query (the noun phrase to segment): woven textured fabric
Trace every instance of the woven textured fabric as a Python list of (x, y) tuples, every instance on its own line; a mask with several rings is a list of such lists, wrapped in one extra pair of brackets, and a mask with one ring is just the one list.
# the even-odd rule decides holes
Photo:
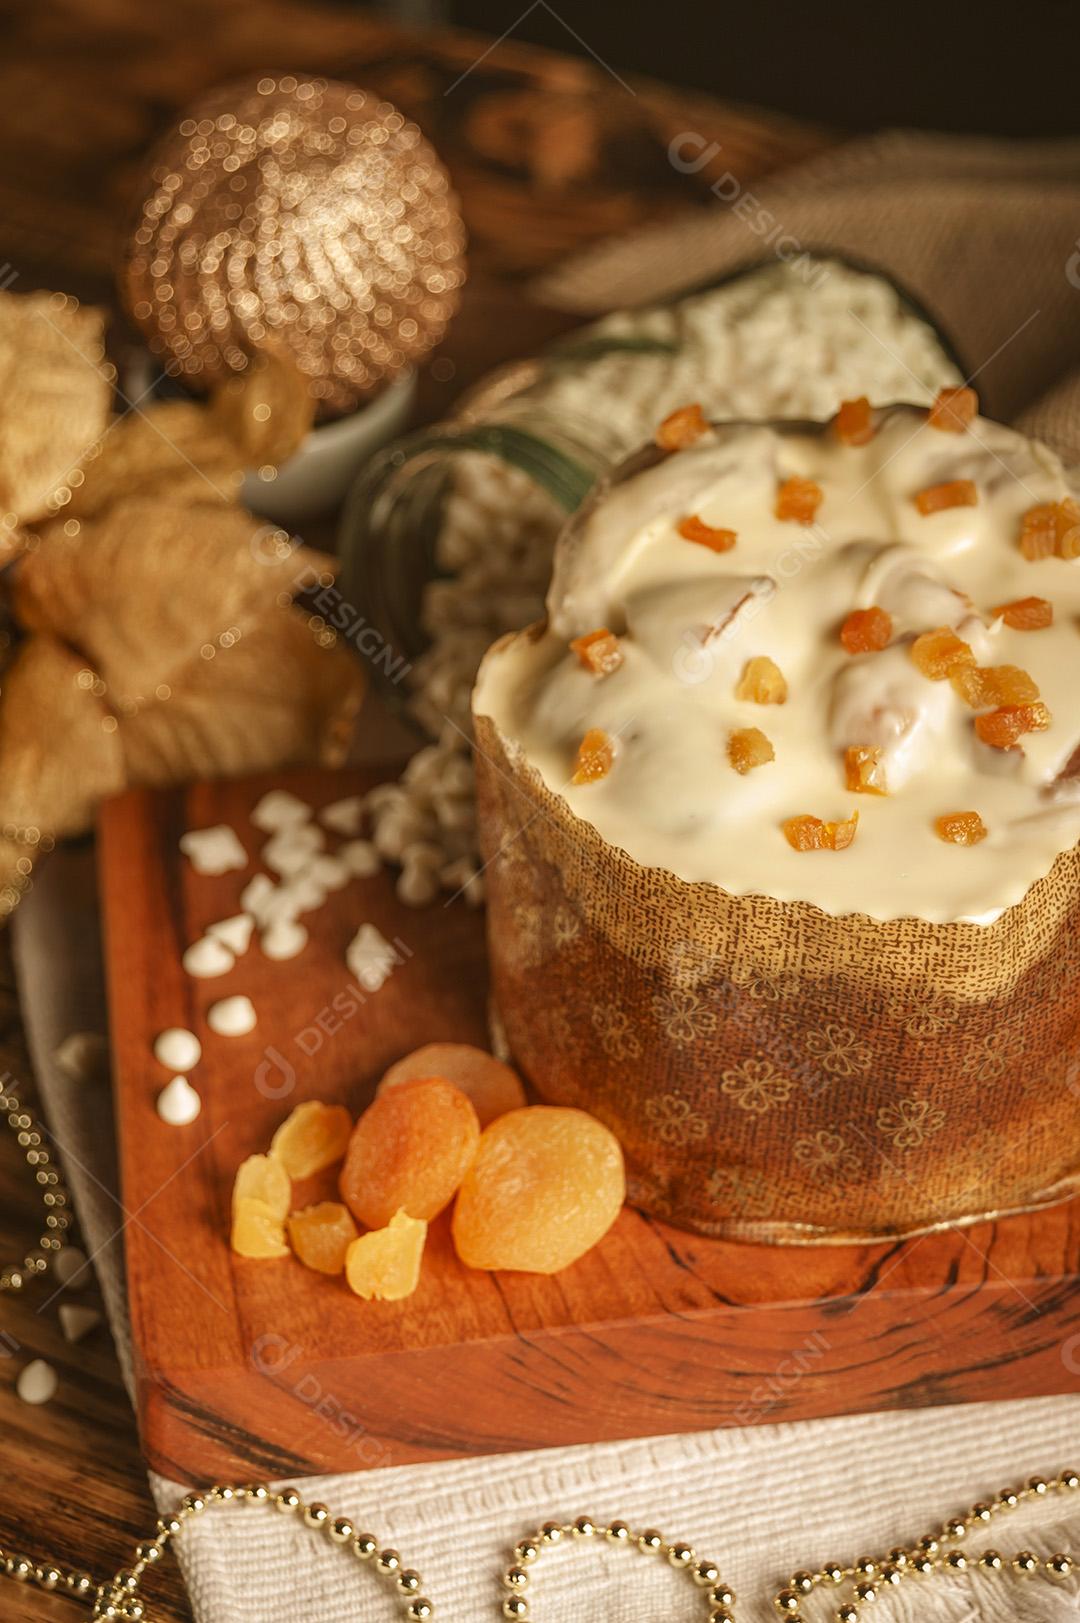
[[(848, 1558), (914, 1536), (975, 1499), (1030, 1474), (1080, 1462), (1080, 1396), (777, 1426), (768, 1421), (741, 1430), (301, 1481), (300, 1491), (369, 1526), (419, 1569), (443, 1620), (492, 1623), (500, 1616), (499, 1574), (514, 1539), (549, 1515), (625, 1515), (695, 1541), (739, 1592), (743, 1623), (775, 1618), (768, 1596), (792, 1568), (818, 1560)], [(857, 146), (762, 189), (761, 200), (813, 246), (836, 247), (889, 268), (941, 315), (974, 368), (1000, 349), (979, 377), (991, 411), (1047, 438), (1066, 458), (1080, 459), (1080, 394), (1064, 375), (1080, 358), (1080, 291), (1068, 275), (1080, 217), (1080, 145), (998, 147), (991, 143), (889, 137)], [(51, 1059), (59, 1042), (74, 1029), (104, 1029), (90, 852), (55, 852), (15, 917), (16, 945), (27, 1030), (46, 1111), (60, 1144), (87, 1244), (96, 1251), (116, 1227), (112, 1125), (105, 1092), (75, 1088)], [(401, 1613), (372, 1574), (286, 1518), (247, 1507), (225, 1507), (191, 1526), (180, 1551), (199, 1623), (379, 1623)], [(544, 296), (585, 311), (671, 292), (770, 250), (743, 220), (720, 208), (588, 255), (546, 282)], [(628, 1553), (596, 1547), (546, 1555), (534, 1585), (536, 1623), (694, 1623), (706, 1610), (687, 1582)], [(916, 1623), (1062, 1623), (1077, 1616), (1077, 1588), (959, 1578), (898, 1591), (881, 1616)], [(1013, 1517), (991, 1535), (1003, 1549), (1078, 1547), (1080, 1528), (1056, 1507)], [(112, 1241), (96, 1257), (121, 1357), (129, 1352), (120, 1242)], [(1064, 1383), (1080, 1390), (1080, 1345), (1062, 1347)], [(153, 1480), (163, 1505), (180, 1490)]]

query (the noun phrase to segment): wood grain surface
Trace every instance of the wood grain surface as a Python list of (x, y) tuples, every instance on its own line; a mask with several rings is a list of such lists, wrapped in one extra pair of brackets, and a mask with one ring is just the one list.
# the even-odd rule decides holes
[[(237, 830), (254, 862), (262, 839), (247, 813), (270, 779), (130, 794), (106, 806), (99, 835), (124, 1204), (142, 1215), (128, 1237), (128, 1281), (138, 1362), (138, 1408), (145, 1454), (156, 1468), (177, 1479), (360, 1469), (440, 1458), (858, 1411), (1059, 1392), (1077, 1388), (1061, 1348), (1080, 1328), (1080, 1204), (902, 1243), (852, 1247), (767, 1248), (701, 1240), (626, 1209), (606, 1239), (579, 1263), (555, 1277), (469, 1271), (455, 1258), (445, 1216), (432, 1225), (420, 1288), (405, 1303), (367, 1304), (291, 1259), (267, 1263), (236, 1259), (226, 1243), (232, 1175), (244, 1156), (265, 1149), (278, 1123), (306, 1097), (363, 1108), (387, 1064), (426, 1040), (485, 1041), (486, 984), (481, 916), (460, 901), (418, 912), (401, 907), (388, 874), (350, 884), (310, 918), (311, 944), (297, 961), (270, 964), (254, 946), (225, 977), (193, 982), (179, 966), (180, 952), (212, 922), (235, 912), (247, 874), (198, 877), (177, 849), (183, 829), (225, 823)], [(155, 1032), (176, 1023), (197, 1031), (205, 1052), (192, 1077), (205, 1102), (196, 1124), (167, 1128), (153, 1111), (161, 1076), (149, 1053)], [(368, 921), (399, 947), (400, 962), (383, 988), (361, 999), (343, 964), (348, 940)], [(247, 1038), (216, 1038), (204, 1021), (208, 1004), (238, 991), (253, 997), (260, 1023)], [(283, 781), (316, 807), (381, 778), (310, 772)], [(333, 1192), (333, 1175), (294, 1192), (297, 1205)]]

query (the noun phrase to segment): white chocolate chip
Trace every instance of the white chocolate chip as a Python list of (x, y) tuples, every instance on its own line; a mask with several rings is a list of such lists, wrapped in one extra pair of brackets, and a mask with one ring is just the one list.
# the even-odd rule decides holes
[(86, 1254), (79, 1246), (67, 1245), (54, 1255), (53, 1274), (57, 1281), (63, 1288), (76, 1290), (84, 1288), (90, 1282), (92, 1275)]
[(287, 790), (270, 790), (262, 796), (250, 814), (252, 824), (265, 832), (272, 833), (307, 822), (311, 815), (311, 807)]
[(228, 972), (235, 965), (235, 957), (224, 944), (208, 936), (204, 936), (187, 948), (181, 960), (183, 969), (193, 978), (213, 978)]
[(406, 906), (421, 907), (429, 905), (435, 898), (439, 891), (439, 881), (434, 867), (427, 865), (410, 865), (403, 867), (396, 883), (396, 895)]
[(328, 891), (335, 891), (344, 887), (350, 881), (351, 873), (346, 863), (337, 856), (323, 854), (315, 857), (301, 877), (308, 877)]
[(201, 1043), (195, 1034), (184, 1028), (167, 1028), (158, 1035), (153, 1046), (154, 1056), (160, 1064), (172, 1071), (185, 1073), (199, 1063), (202, 1052)]
[(378, 991), (388, 978), (399, 959), (397, 950), (374, 925), (369, 923), (362, 925), (347, 949), (346, 962), (350, 971), (363, 988), (369, 992)]
[(326, 899), (326, 890), (309, 870), (303, 870), (279, 887), (273, 903), (266, 911), (266, 919), (268, 924), (279, 918), (294, 918), (300, 913), (312, 911), (322, 906)]
[(68, 1342), (76, 1343), (82, 1340), (94, 1330), (102, 1321), (102, 1315), (97, 1309), (75, 1304), (60, 1303), (58, 1314), (63, 1334)]
[(381, 862), (375, 846), (367, 839), (354, 839), (342, 845), (337, 854), (340, 859), (354, 876), (362, 878), (372, 877), (381, 870)]
[(245, 911), (208, 926), (206, 932), (208, 936), (220, 942), (238, 957), (246, 952), (250, 943), (256, 919), (252, 913)]
[(212, 1004), (206, 1015), (207, 1026), (215, 1033), (228, 1036), (245, 1035), (254, 1029), (257, 1022), (256, 1012), (249, 996), (236, 995)]
[(322, 808), (318, 815), (320, 821), (331, 830), (344, 836), (354, 836), (360, 833), (363, 817), (363, 800), (359, 795), (338, 800)]
[(247, 867), (248, 857), (235, 831), (227, 825), (222, 824), (182, 834), (179, 843), (181, 851), (189, 858), (195, 871), (202, 875), (215, 876)]
[(325, 841), (324, 832), (313, 824), (304, 824), (293, 828), (285, 829), (268, 840), (260, 855), (265, 865), (280, 875), (292, 875), (307, 866), (314, 854), (323, 848)]
[(68, 1080), (80, 1083), (106, 1079), (109, 1073), (109, 1055), (107, 1041), (101, 1034), (93, 1032), (75, 1032), (66, 1037), (54, 1052), (54, 1063)]
[(157, 1111), (161, 1119), (170, 1125), (184, 1126), (194, 1121), (201, 1111), (201, 1100), (199, 1095), (184, 1076), (176, 1076), (159, 1093), (157, 1101)]
[(305, 947), (309, 939), (307, 929), (295, 920), (290, 918), (280, 918), (271, 923), (260, 937), (260, 945), (264, 956), (274, 960), (286, 960), (297, 956)]
[(262, 924), (266, 907), (273, 901), (277, 888), (269, 876), (263, 873), (256, 873), (240, 893), (241, 907), (253, 916), (256, 922)]
[(56, 1393), (59, 1382), (57, 1373), (51, 1365), (40, 1359), (34, 1359), (21, 1370), (16, 1383), (16, 1391), (19, 1398), (25, 1403), (31, 1405), (42, 1405), (52, 1400)]

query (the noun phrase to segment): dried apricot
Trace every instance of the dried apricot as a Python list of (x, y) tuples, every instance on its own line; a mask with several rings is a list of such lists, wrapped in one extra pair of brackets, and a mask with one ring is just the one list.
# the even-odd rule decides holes
[(1028, 673), (1015, 666), (1003, 665), (995, 667), (957, 666), (950, 674), (950, 680), (957, 693), (973, 708), (987, 708), (1008, 705), (1023, 705), (1039, 698), (1038, 686)]
[(854, 840), (860, 815), (856, 809), (849, 820), (826, 822), (811, 815), (801, 815), (786, 820), (782, 826), (785, 837), (794, 850), (802, 852), (825, 850), (839, 851), (847, 848)]
[(357, 1228), (347, 1208), (336, 1202), (322, 1202), (292, 1214), (288, 1220), (289, 1237), (294, 1253), (305, 1266), (320, 1273), (334, 1275), (343, 1272), (348, 1247), (357, 1236)]
[(744, 775), (754, 768), (775, 760), (775, 752), (771, 741), (759, 729), (752, 727), (732, 730), (728, 740), (728, 757), (733, 769)]
[(865, 609), (852, 611), (844, 621), (840, 634), (841, 643), (847, 652), (852, 655), (883, 650), (891, 641), (893, 633), (893, 622), (889, 613), (876, 605)]
[(263, 1204), (282, 1220), (287, 1216), (291, 1199), (291, 1183), (290, 1176), (281, 1162), (268, 1155), (251, 1155), (240, 1164), (235, 1177), (232, 1198), (234, 1208), (241, 1199), (255, 1199)]
[(962, 665), (975, 665), (975, 656), (970, 646), (946, 626), (922, 633), (911, 645), (911, 657), (923, 675), (933, 680), (942, 680), (950, 676), (955, 669)]
[(996, 748), (1004, 749), (1012, 747), (1027, 732), (1047, 730), (1051, 721), (1050, 713), (1042, 701), (1029, 704), (1006, 707), (975, 717), (975, 732), (982, 741)]
[(787, 700), (788, 692), (786, 680), (776, 663), (769, 656), (757, 656), (747, 661), (735, 690), (735, 698), (761, 704), (782, 704)]
[(252, 1259), (275, 1259), (289, 1255), (282, 1218), (263, 1201), (249, 1197), (240, 1197), (234, 1204), (232, 1218), (231, 1247), (238, 1255)]
[(270, 1155), (282, 1164), (291, 1179), (297, 1180), (307, 1177), (332, 1165), (344, 1156), (353, 1128), (352, 1119), (346, 1107), (327, 1105), (319, 1101), (308, 1101), (297, 1106), (272, 1137)]
[(992, 611), (995, 616), (1001, 617), (1010, 629), (1021, 631), (1034, 631), (1050, 627), (1053, 623), (1054, 614), (1053, 606), (1048, 600), (1033, 596), (1012, 601), (998, 607)]
[(516, 1072), (510, 1067), (480, 1049), (462, 1043), (431, 1043), (420, 1048), (401, 1059), (388, 1069), (379, 1084), (377, 1095), (408, 1081), (435, 1076), (443, 1078), (461, 1091), (472, 1102), (482, 1129), (500, 1115), (526, 1105), (525, 1090)]
[(849, 791), (885, 795), (887, 791), (881, 748), (866, 746), (851, 746), (845, 750), (845, 776), (846, 786)]
[(867, 444), (874, 436), (876, 430), (870, 403), (867, 397), (863, 396), (842, 402), (833, 421), (833, 428), (838, 442), (848, 446), (861, 446)]
[(734, 547), (738, 536), (734, 530), (709, 526), (697, 516), (692, 515), (681, 520), (676, 527), (679, 535), (686, 540), (700, 544), (716, 552), (725, 552)]
[(552, 1274), (570, 1265), (595, 1245), (615, 1222), (625, 1198), (625, 1175), (621, 1147), (609, 1129), (589, 1114), (576, 1109), (540, 1106), (515, 1111), (499, 1118), (482, 1135), (478, 1153), (463, 1182), (454, 1211), (453, 1238), (459, 1257), (471, 1268), (504, 1269)]
[(689, 447), (708, 431), (709, 425), (698, 402), (677, 409), (664, 418), (656, 430), (655, 442), (664, 451), (677, 451)]
[(578, 748), (571, 780), (574, 785), (583, 785), (598, 781), (610, 774), (614, 761), (614, 744), (608, 734), (601, 729), (591, 728), (585, 734)]
[(1060, 502), (1042, 503), (1028, 510), (1022, 517), (1019, 544), (1022, 554), (1030, 561), (1038, 561), (1054, 555), (1070, 559), (1080, 555), (1080, 503), (1070, 497)]
[(774, 515), (781, 521), (793, 521), (807, 526), (813, 522), (825, 494), (815, 481), (796, 476), (784, 480), (778, 490)]
[(965, 846), (977, 844), (987, 836), (988, 831), (978, 813), (973, 811), (965, 811), (942, 815), (937, 818), (935, 825), (938, 836), (945, 842)]
[(381, 1229), (399, 1209), (426, 1221), (436, 1217), (452, 1200), (476, 1152), (481, 1132), (476, 1111), (464, 1092), (439, 1076), (405, 1081), (377, 1096), (360, 1118), (354, 1130), (340, 1178), (340, 1193), (354, 1215), (367, 1227)]
[(975, 390), (966, 386), (941, 388), (929, 410), (927, 420), (928, 426), (941, 431), (955, 433), (965, 432), (978, 413), (978, 397)]
[(350, 1289), (364, 1300), (398, 1301), (413, 1294), (419, 1282), (421, 1265), (427, 1232), (427, 1223), (413, 1218), (403, 1211), (397, 1211), (385, 1227), (373, 1230), (352, 1241), (346, 1253), (345, 1274)]
[(624, 657), (616, 636), (604, 627), (571, 640), (569, 646), (577, 655), (582, 666), (596, 676), (608, 676), (621, 666)]
[(956, 479), (925, 488), (916, 493), (913, 499), (918, 511), (925, 516), (956, 507), (977, 505), (978, 493), (974, 481), (967, 479)]

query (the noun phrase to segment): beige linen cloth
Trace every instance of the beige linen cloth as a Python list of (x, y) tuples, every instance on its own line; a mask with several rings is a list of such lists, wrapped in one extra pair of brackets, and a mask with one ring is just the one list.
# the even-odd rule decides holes
[[(442, 1618), (474, 1623), (500, 1616), (499, 1574), (514, 1539), (548, 1518), (622, 1516), (688, 1539), (716, 1561), (739, 1593), (738, 1615), (750, 1621), (772, 1618), (771, 1592), (795, 1567), (854, 1556), (914, 1537), (963, 1505), (1031, 1474), (1080, 1463), (1080, 1396), (785, 1424), (761, 1422), (743, 1429), (305, 1480), (300, 1491), (371, 1529), (419, 1569)], [(724, 205), (591, 253), (544, 280), (542, 297), (588, 313), (664, 295), (780, 249), (831, 249), (889, 270), (940, 319), (957, 344), (992, 414), (1017, 421), (1080, 461), (1080, 143), (1023, 146), (896, 135), (852, 146), (740, 198), (739, 212)], [(87, 1244), (94, 1251), (124, 1368), (131, 1368), (120, 1240), (104, 1243), (124, 1219), (114, 1200), (115, 1164), (105, 1089), (65, 1078), (52, 1056), (72, 1030), (103, 1029), (103, 1004), (91, 852), (85, 846), (56, 853), (16, 916), (16, 952), (30, 1042), (48, 1117), (62, 1151)], [(372, 1573), (291, 1521), (250, 1507), (227, 1507), (195, 1522), (179, 1547), (199, 1623), (341, 1623), (398, 1616), (398, 1606)], [(546, 1555), (533, 1585), (536, 1623), (677, 1623), (705, 1617), (704, 1598), (659, 1565), (601, 1546)], [(875, 1608), (884, 1618), (1050, 1622), (1078, 1616), (1077, 1590), (975, 1577), (904, 1587)], [(992, 1534), (1000, 1548), (1080, 1549), (1080, 1506), (1018, 1514)], [(1062, 1346), (1062, 1386), (1080, 1394), (1080, 1337)], [(151, 1478), (160, 1503), (172, 1503), (180, 1486)], [(764, 207), (775, 225), (754, 226)]]

